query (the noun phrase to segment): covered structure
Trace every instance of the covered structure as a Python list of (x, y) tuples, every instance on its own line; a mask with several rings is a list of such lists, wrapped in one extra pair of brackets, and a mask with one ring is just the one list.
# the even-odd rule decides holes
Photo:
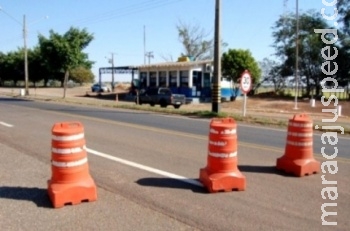
[(131, 74), (132, 83), (133, 81), (134, 83), (135, 75), (136, 73), (137, 75), (138, 68), (134, 66), (120, 66), (118, 67), (103, 67), (99, 68), (99, 83), (101, 86), (102, 82), (102, 74), (112, 74), (112, 78), (111, 85), (112, 89), (114, 89), (114, 85), (115, 83), (114, 79), (114, 74)]
[[(156, 87), (169, 87), (173, 93), (184, 94), (188, 99), (198, 98), (205, 99), (211, 97), (211, 89), (213, 69), (213, 60), (192, 61), (187, 57), (180, 57), (178, 62), (168, 62), (143, 65), (138, 66), (139, 76), (139, 88)], [(221, 97), (230, 98), (233, 93), (231, 89), (230, 82), (222, 78), (221, 81)]]

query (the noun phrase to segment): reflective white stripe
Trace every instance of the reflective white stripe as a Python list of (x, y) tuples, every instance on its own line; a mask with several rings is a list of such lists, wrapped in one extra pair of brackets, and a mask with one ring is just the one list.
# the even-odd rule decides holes
[(297, 127), (301, 127), (308, 128), (306, 127), (311, 127), (314, 125), (311, 123), (303, 123), (293, 122), (289, 122), (289, 126)]
[(221, 146), (222, 147), (227, 145), (227, 142), (221, 141), (214, 141), (210, 140), (209, 143), (211, 145), (217, 146)]
[(82, 165), (86, 163), (87, 163), (87, 158), (83, 158), (83, 159), (77, 161), (67, 162), (63, 162), (51, 161), (52, 165), (56, 167), (74, 167)]
[(1, 125), (8, 127), (14, 127), (12, 126), (14, 125), (10, 124), (4, 122), (0, 122)]
[(228, 158), (237, 156), (237, 152), (227, 153), (216, 153), (208, 152), (208, 155), (211, 156), (219, 158)]
[(300, 146), (304, 147), (308, 146), (312, 146), (313, 142), (301, 142), (287, 141), (287, 144), (294, 146)]
[(78, 134), (69, 136), (58, 136), (52, 135), (52, 139), (56, 141), (72, 141), (82, 139), (84, 138), (84, 133), (82, 133)]
[(216, 130), (212, 128), (210, 129), (210, 133), (218, 134), (220, 133)]
[(163, 176), (165, 176), (168, 178), (170, 178), (182, 181), (188, 183), (198, 186), (203, 187), (202, 183), (201, 183), (197, 180), (178, 175), (168, 172), (143, 165), (133, 162), (123, 159), (100, 152), (87, 148), (87, 151), (91, 154), (113, 161), (132, 167), (146, 171)]
[(222, 134), (236, 134), (236, 129), (225, 129), (225, 130), (220, 133)]
[(64, 149), (52, 148), (52, 152), (56, 154), (72, 154), (81, 152), (85, 150), (86, 150), (86, 146), (82, 146), (84, 147), (67, 148)]
[(311, 133), (307, 133), (293, 132), (288, 132), (288, 135), (298, 137), (312, 137), (313, 134)]

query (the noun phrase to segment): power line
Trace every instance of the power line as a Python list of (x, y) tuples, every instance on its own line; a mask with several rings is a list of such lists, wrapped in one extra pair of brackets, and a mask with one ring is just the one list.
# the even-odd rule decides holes
[(147, 10), (150, 10), (155, 9), (162, 6), (168, 5), (172, 3), (178, 2), (183, 0), (169, 0), (167, 3), (166, 0), (150, 0), (152, 1), (147, 1), (142, 3), (130, 5), (122, 8), (119, 8), (115, 10), (102, 13), (95, 15), (90, 16), (76, 21), (71, 22), (71, 24), (74, 23), (86, 24), (89, 23), (96, 23), (104, 21), (108, 21), (112, 19), (140, 12)]
[(55, 27), (63, 25), (89, 25), (103, 22), (126, 16), (142, 12), (155, 9), (161, 7), (174, 3), (177, 3), (184, 0), (152, 0), (144, 2), (137, 4), (135, 4), (120, 8), (114, 9), (116, 10), (101, 13), (89, 16), (88, 17), (60, 24), (55, 25), (52, 27)]
[[(175, 3), (177, 3), (184, 0), (148, 0), (148, 1), (137, 3), (127, 6), (115, 9), (115, 10), (104, 12), (97, 14), (89, 16), (88, 17), (59, 24), (54, 25), (49, 28), (53, 28), (65, 25), (89, 25), (103, 22), (112, 20), (117, 18), (126, 16), (146, 11), (151, 10), (168, 5)], [(13, 18), (15, 20), (19, 23), (21, 24), (20, 22)]]
[(9, 17), (16, 22), (21, 26), (22, 26), (22, 22), (21, 22), (8, 13), (0, 6), (0, 11), (7, 15)]

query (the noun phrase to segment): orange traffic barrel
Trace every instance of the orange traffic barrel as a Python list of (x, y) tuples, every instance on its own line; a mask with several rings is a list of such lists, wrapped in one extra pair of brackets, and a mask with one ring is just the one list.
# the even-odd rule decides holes
[(82, 202), (95, 201), (97, 200), (97, 192), (95, 183), (89, 173), (88, 160), (86, 150), (86, 144), (84, 136), (84, 130), (83, 125), (79, 122), (63, 122), (54, 124), (52, 131), (52, 139), (51, 162), (52, 176), (48, 183), (48, 193), (54, 208), (59, 208), (69, 204), (75, 205)]
[(216, 192), (241, 191), (245, 190), (246, 184), (245, 176), (242, 175), (237, 166), (237, 125), (233, 118), (215, 118), (210, 121), (209, 140), (208, 144), (207, 167), (200, 169), (200, 174), (199, 181), (207, 188), (209, 192)]
[(312, 174), (317, 174), (320, 170), (320, 163), (314, 159), (313, 154), (313, 123), (310, 117), (306, 114), (296, 114), (293, 118), (289, 120), (288, 127), (288, 131), (285, 149), (285, 155), (277, 159), (276, 168), (292, 174), (299, 177)]

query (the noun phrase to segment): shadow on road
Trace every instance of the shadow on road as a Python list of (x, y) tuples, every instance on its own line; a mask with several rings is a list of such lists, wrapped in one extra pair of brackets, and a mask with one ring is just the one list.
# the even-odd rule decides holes
[(3, 199), (23, 200), (30, 201), (34, 202), (37, 206), (38, 207), (49, 208), (53, 208), (50, 200), (48, 194), (47, 189), (33, 188), (9, 186), (1, 186), (0, 189), (0, 199), (5, 198)]
[(244, 165), (240, 165), (239, 164), (238, 169), (243, 172), (260, 173), (270, 174), (274, 174), (287, 177), (295, 177), (295, 176), (279, 170), (274, 166), (262, 166)]
[(0, 101), (6, 102), (10, 102), (23, 101), (21, 102), (29, 101), (33, 101), (33, 100), (18, 98), (10, 98), (0, 97)]
[[(143, 179), (139, 179), (136, 183), (143, 186), (147, 186), (163, 188), (167, 188), (184, 189), (190, 190), (196, 193), (202, 193), (204, 194), (208, 193), (206, 189), (202, 187), (198, 186), (175, 179), (169, 178), (141, 178)], [(196, 180), (198, 179), (194, 179), (192, 180)]]

